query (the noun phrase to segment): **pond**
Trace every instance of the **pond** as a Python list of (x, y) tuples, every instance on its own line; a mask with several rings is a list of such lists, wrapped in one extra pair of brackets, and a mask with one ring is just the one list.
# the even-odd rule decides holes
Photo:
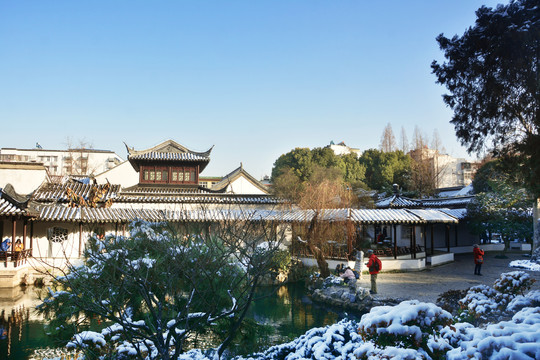
[[(249, 312), (249, 317), (262, 324), (268, 325), (268, 329), (275, 331), (260, 334), (235, 345), (234, 351), (243, 354), (261, 351), (273, 345), (289, 341), (303, 334), (309, 329), (334, 323), (346, 317), (355, 319), (355, 316), (335, 309), (331, 309), (311, 302), (307, 294), (303, 283), (296, 283), (275, 288), (265, 287), (259, 289), (257, 295), (261, 298), (252, 305)], [(53, 342), (44, 334), (44, 327), (45, 321), (36, 314), (33, 309), (39, 302), (36, 289), (32, 287), (26, 288), (0, 289), (0, 359), (12, 360), (36, 359), (40, 358), (34, 355), (35, 351), (53, 346)]]

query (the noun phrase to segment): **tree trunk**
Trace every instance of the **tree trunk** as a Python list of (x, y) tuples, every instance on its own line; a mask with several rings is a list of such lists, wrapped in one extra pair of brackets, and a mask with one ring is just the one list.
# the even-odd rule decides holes
[(315, 246), (309, 246), (311, 251), (315, 258), (322, 278), (326, 278), (326, 277), (330, 276), (330, 272), (328, 264), (321, 249)]
[(540, 211), (540, 198), (538, 198), (534, 201), (533, 208), (533, 236), (532, 253), (534, 254), (536, 249), (540, 248), (540, 225), (539, 221)]

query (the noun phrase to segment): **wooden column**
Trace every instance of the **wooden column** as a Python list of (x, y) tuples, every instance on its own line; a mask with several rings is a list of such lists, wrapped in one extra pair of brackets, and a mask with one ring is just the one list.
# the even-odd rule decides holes
[(416, 259), (417, 255), (416, 248), (416, 226), (413, 226), (412, 231), (413, 234), (412, 238), (413, 242), (411, 250), (412, 258), (415, 259)]
[(16, 239), (16, 224), (17, 222), (15, 217), (13, 217), (12, 220), (12, 245), (11, 250), (13, 250), (13, 247), (15, 243)]
[(24, 219), (23, 224), (23, 238), (22, 242), (23, 244), (23, 248), (25, 249), (27, 248), (26, 244), (27, 230), (27, 223), (28, 223), (27, 219)]
[(431, 255), (434, 255), (434, 226), (435, 225), (431, 224)]
[(424, 251), (427, 258), (428, 253), (427, 242), (427, 225), (424, 225), (422, 228), (424, 244)]
[(411, 258), (413, 258), (413, 253), (412, 249), (413, 239), (414, 226), (411, 226), (410, 233), (409, 249), (411, 254)]
[(347, 237), (347, 254), (348, 260), (353, 254), (352, 235), (352, 224), (349, 219), (346, 223)]
[(393, 234), (394, 252), (394, 259), (397, 259), (397, 229), (395, 224), (393, 224)]
[(448, 254), (450, 251), (450, 226), (447, 224), (445, 224), (445, 240), (447, 247)]
[(80, 222), (79, 225), (79, 245), (78, 254), (79, 258), (81, 257), (82, 253), (82, 222)]
[(33, 256), (33, 243), (34, 225), (34, 221), (31, 221), (30, 226), (30, 250), (31, 248), (30, 256)]

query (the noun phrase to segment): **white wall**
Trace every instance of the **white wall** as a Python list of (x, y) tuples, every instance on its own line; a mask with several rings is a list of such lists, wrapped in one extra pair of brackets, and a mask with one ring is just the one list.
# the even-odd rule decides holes
[(21, 195), (26, 195), (31, 193), (41, 185), (46, 179), (47, 174), (44, 167), (32, 166), (25, 168), (24, 166), (16, 167), (3, 164), (0, 167), (0, 188), (4, 188), (8, 184), (12, 185), (17, 193)]
[(226, 192), (230, 193), (239, 194), (249, 194), (253, 195), (258, 194), (266, 194), (251, 182), (245, 178), (241, 176), (228, 185)]
[(124, 188), (133, 186), (139, 184), (139, 173), (134, 169), (129, 161), (125, 161), (114, 168), (99, 174), (95, 176), (96, 181), (100, 184), (104, 184), (108, 181), (112, 184), (120, 184)]

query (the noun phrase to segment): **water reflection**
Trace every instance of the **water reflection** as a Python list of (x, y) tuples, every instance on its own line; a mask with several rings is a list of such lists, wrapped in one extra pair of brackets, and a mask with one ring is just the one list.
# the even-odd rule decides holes
[(33, 353), (34, 349), (49, 346), (52, 344), (43, 331), (43, 318), (36, 314), (35, 307), (39, 302), (38, 297), (33, 287), (25, 288), (21, 287), (0, 289), (0, 359), (13, 360), (27, 359)]
[[(303, 284), (298, 283), (296, 284), (291, 284), (277, 288), (268, 287), (259, 289), (257, 294), (260, 298), (254, 302), (250, 309), (249, 316), (255, 319), (258, 323), (269, 325), (276, 331), (264, 339), (260, 339), (259, 343), (251, 348), (252, 351), (260, 351), (272, 345), (287, 342), (303, 334), (308, 330), (315, 327), (319, 327), (332, 324), (344, 318), (356, 319), (359, 318), (359, 314), (350, 314), (338, 309), (332, 309), (312, 302), (310, 298), (306, 295), (306, 291)], [(240, 349), (239, 352), (246, 353), (249, 347), (247, 345), (245, 349)]]
[[(334, 323), (345, 317), (354, 318), (351, 314), (313, 304), (307, 295), (303, 284), (290, 284), (285, 286), (260, 288), (257, 292), (257, 299), (250, 308), (248, 316), (259, 323), (267, 325), (272, 331), (257, 334), (240, 342), (231, 350), (235, 353), (246, 354), (263, 350), (273, 345), (289, 341), (301, 335), (311, 328), (323, 326)], [(35, 350), (54, 346), (53, 341), (46, 336), (44, 330), (45, 320), (34, 311), (36, 305), (40, 303), (36, 289), (32, 287), (26, 288), (0, 289), (0, 359), (13, 360), (31, 359)]]

